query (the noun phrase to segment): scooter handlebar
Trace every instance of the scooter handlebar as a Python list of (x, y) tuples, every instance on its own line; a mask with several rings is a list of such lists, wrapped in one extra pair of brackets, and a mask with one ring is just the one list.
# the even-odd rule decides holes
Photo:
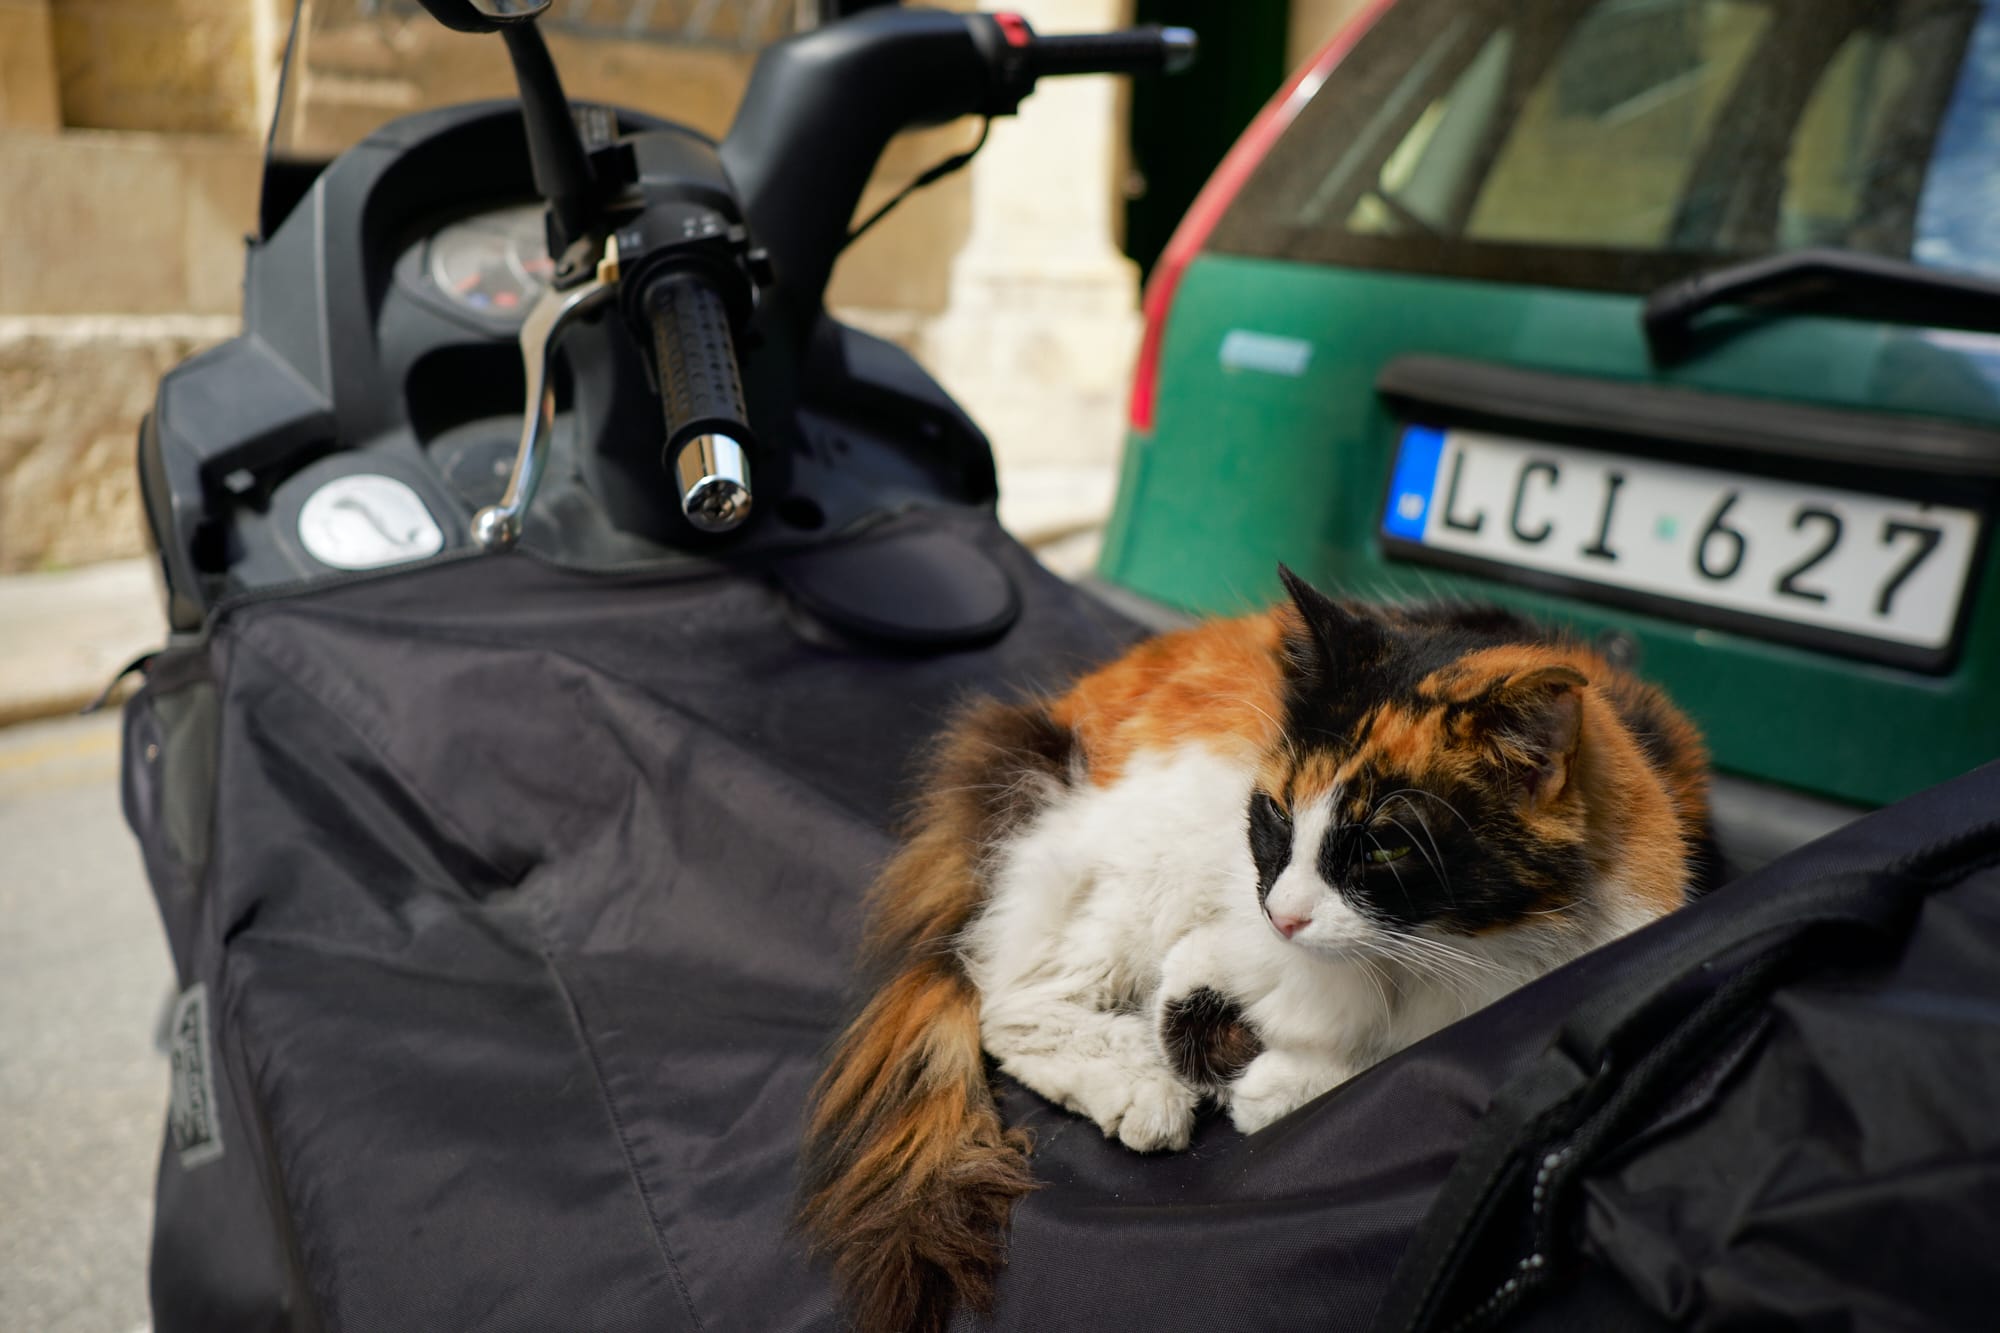
[(739, 526), (749, 517), (753, 500), (749, 460), (754, 450), (735, 349), (734, 336), (726, 304), (700, 269), (673, 269), (648, 279), (640, 301), (649, 327), (665, 426), (662, 462), (678, 487), (683, 511), (696, 529), (723, 533)]
[(1178, 73), (1193, 63), (1197, 47), (1195, 32), (1187, 28), (1148, 25), (1119, 31), (1089, 34), (1031, 35), (1025, 45), (1029, 69), (1034, 77), (1093, 74), (1149, 75)]
[(822, 295), (862, 192), (890, 138), (911, 127), (946, 122), (963, 115), (1009, 115), (1045, 74), (1174, 72), (1193, 60), (1194, 34), (1185, 29), (1149, 27), (1105, 34), (1041, 37), (1020, 15), (883, 6), (775, 43), (761, 55), (720, 152), (742, 200), (750, 229), (774, 259), (780, 287), (765, 306), (764, 325), (775, 341), (801, 347), (820, 314)]

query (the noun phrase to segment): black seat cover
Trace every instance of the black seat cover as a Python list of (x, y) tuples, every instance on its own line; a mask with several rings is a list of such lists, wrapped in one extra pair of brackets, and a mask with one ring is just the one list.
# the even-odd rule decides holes
[[(518, 556), (460, 559), (229, 611), (203, 645), (168, 654), (128, 710), (126, 795), (189, 1003), (176, 1030), (176, 1111), (162, 1159), (152, 1280), (158, 1329), (838, 1330), (826, 1279), (788, 1229), (802, 1101), (850, 995), (857, 899), (886, 853), (918, 747), (968, 692), (1048, 686), (1116, 652), (1137, 629), (1042, 570), (982, 515), (911, 514), (882, 535), (946, 529), (990, 552), (1021, 590), (1020, 620), (989, 647), (927, 655), (880, 653), (807, 632), (775, 582), (752, 570), (584, 575)], [(1009, 1115), (1034, 1127), (1041, 1189), (1020, 1207), (993, 1327), (1030, 1330), (1362, 1327), (1492, 1090), (1554, 1031), (1578, 995), (1644, 960), (1650, 930), (1474, 1017), (1249, 1141), (1210, 1117), (1187, 1153), (1141, 1159), (1017, 1088), (1006, 1092)], [(1853, 856), (1895, 856), (1896, 828)], [(1988, 809), (2000, 807), (2000, 775), (1977, 776)], [(1991, 1018), (1963, 1050), (1992, 1058)], [(1727, 910), (1735, 885), (1683, 915)], [(1992, 936), (1963, 947), (1993, 958)]]

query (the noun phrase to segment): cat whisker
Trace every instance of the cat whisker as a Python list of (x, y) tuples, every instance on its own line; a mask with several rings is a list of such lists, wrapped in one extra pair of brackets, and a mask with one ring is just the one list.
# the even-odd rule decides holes
[(1218, 694), (1210, 696), (1214, 701), (1242, 706), (1260, 717), (1275, 728), (1282, 729), (1281, 721), (1249, 696), (1244, 694)]
[(1396, 933), (1384, 932), (1371, 942), (1371, 946), (1379, 953), (1410, 965), (1433, 969), (1450, 961), (1411, 943), (1412, 937)]
[(1439, 804), (1470, 832), (1477, 833), (1471, 822), (1448, 801), (1436, 794), (1415, 788), (1403, 788), (1387, 794), (1381, 798), (1380, 805), (1386, 807), (1388, 802), (1398, 797), (1422, 796)]
[(1491, 960), (1436, 939), (1414, 934), (1403, 934), (1392, 937), (1413, 957), (1421, 955), (1440, 964), (1472, 975), (1476, 974), (1485, 977), (1497, 977), (1505, 974), (1506, 969)]
[(1524, 911), (1522, 915), (1567, 919), (1567, 914), (1584, 902), (1583, 898), (1577, 897), (1549, 908), (1539, 909), (1531, 909)]
[(1435, 975), (1447, 977), (1457, 980), (1470, 980), (1478, 975), (1478, 970), (1464, 966), (1462, 960), (1446, 955), (1433, 954), (1420, 949), (1399, 945), (1394, 950), (1396, 956), (1409, 966), (1420, 968)]
[(1384, 951), (1388, 957), (1414, 972), (1463, 992), (1477, 988), (1484, 979), (1476, 974), (1454, 965), (1451, 961), (1400, 947), (1392, 947)]
[[(1393, 1008), (1384, 985), (1386, 974), (1378, 971), (1371, 961), (1365, 957), (1356, 957), (1354, 961), (1359, 971), (1367, 980), (1383, 1011), (1387, 1012)], [(1401, 989), (1390, 979), (1389, 984), (1395, 989), (1400, 997)]]
[(1412, 933), (1401, 937), (1424, 948), (1432, 949), (1483, 966), (1493, 966), (1490, 961), (1464, 947), (1427, 935)]
[[(1423, 829), (1424, 838), (1420, 839), (1401, 821), (1392, 816), (1385, 815), (1412, 843), (1424, 856), (1433, 873), (1437, 874), (1449, 894), (1451, 890), (1450, 877), (1442, 862), (1441, 853), (1427, 827), (1419, 819), (1419, 827)], [(1430, 847), (1424, 846), (1427, 840)]]

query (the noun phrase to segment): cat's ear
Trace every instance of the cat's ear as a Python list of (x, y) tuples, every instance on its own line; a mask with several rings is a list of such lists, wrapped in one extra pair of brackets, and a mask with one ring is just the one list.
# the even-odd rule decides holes
[(1581, 672), (1568, 665), (1552, 664), (1511, 675), (1488, 694), (1479, 711), (1479, 723), (1490, 751), (1519, 790), (1522, 802), (1531, 809), (1545, 809), (1558, 799), (1567, 788), (1582, 732), (1582, 691), (1589, 682)]
[(1281, 563), (1277, 571), (1298, 615), (1298, 625), (1287, 628), (1286, 645), (1294, 665), (1308, 675), (1334, 681), (1344, 680), (1381, 656), (1385, 640), (1380, 626), (1372, 619), (1349, 612), (1332, 599), (1324, 595)]

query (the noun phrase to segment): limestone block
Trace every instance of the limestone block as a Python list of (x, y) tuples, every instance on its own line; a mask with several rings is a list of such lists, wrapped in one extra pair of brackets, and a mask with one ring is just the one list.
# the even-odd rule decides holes
[(51, 0), (63, 122), (71, 127), (250, 134), (256, 127), (257, 88), (253, 12), (242, 0)]
[(74, 712), (94, 699), (116, 672), (141, 653), (158, 647), (167, 637), (155, 562), (147, 558), (97, 564), (81, 569), (0, 580), (0, 727)]
[(230, 142), (206, 137), (178, 136), (175, 150), (183, 181), (182, 250), (185, 288), (179, 311), (222, 314), (240, 310), (246, 238), (256, 230), (262, 168), (261, 145)]
[(0, 0), (0, 128), (50, 130), (59, 128), (61, 121), (48, 0)]
[(135, 467), (135, 433), (162, 374), (188, 356), (235, 333), (238, 323), (229, 317), (0, 317), (0, 573), (78, 564), (139, 554), (144, 547)]
[(239, 309), (243, 235), (254, 227), (260, 158), (256, 143), (201, 136), (170, 136), (70, 130), (58, 135), (0, 131), (0, 199), (16, 202), (8, 211), (9, 244), (0, 250), (0, 314), (168, 313), (222, 313)]
[[(499, 40), (452, 32), (422, 16), (405, 20), (332, 21), (313, 27), (305, 46), (295, 100), (285, 119), (282, 142), (299, 154), (335, 153), (389, 119), (427, 107), (516, 94), (511, 65)], [(740, 52), (648, 42), (594, 39), (553, 31), (546, 37), (567, 93), (573, 98), (631, 107), (676, 120), (717, 138), (727, 130), (747, 79), (752, 57)]]
[(986, 299), (978, 307), (958, 304), (925, 331), (920, 357), (987, 432), (1001, 466), (1103, 464), (1117, 459), (1123, 437), (1125, 400), (1142, 321), (1134, 308), (1106, 310), (1108, 284), (1092, 276), (1070, 285), (1046, 273), (1019, 276), (1013, 283), (989, 283)]
[[(952, 271), (948, 310), (925, 331), (923, 359), (989, 434), (1001, 467), (1101, 465), (1116, 459), (1122, 438), (1126, 384), (1140, 329), (1137, 270), (1118, 248), (1119, 198), (1115, 188), (1123, 167), (1124, 91), (1114, 79), (1050, 80), (1025, 102), (1016, 121), (996, 124), (992, 142), (971, 168), (971, 224)], [(1130, 18), (1118, 0), (1036, 0), (1021, 7), (1039, 32), (1087, 31), (1114, 27)]]
[[(828, 287), (827, 304), (938, 313), (950, 302), (951, 264), (971, 229), (971, 177), (963, 170), (910, 195), (838, 260)], [(883, 156), (851, 220), (857, 226), (924, 171), (970, 146), (977, 138), (977, 120), (968, 119), (952, 125), (896, 136)]]
[(0, 311), (49, 313), (90, 310), (83, 293), (103, 293), (109, 299), (100, 308), (163, 312), (180, 308), (186, 284), (179, 221), (182, 209), (179, 171), (170, 154), (131, 150), (132, 145), (106, 143), (93, 135), (70, 133), (59, 136), (0, 134), (0, 199), (32, 201), (32, 206), (10, 208), (10, 243), (0, 255)]

